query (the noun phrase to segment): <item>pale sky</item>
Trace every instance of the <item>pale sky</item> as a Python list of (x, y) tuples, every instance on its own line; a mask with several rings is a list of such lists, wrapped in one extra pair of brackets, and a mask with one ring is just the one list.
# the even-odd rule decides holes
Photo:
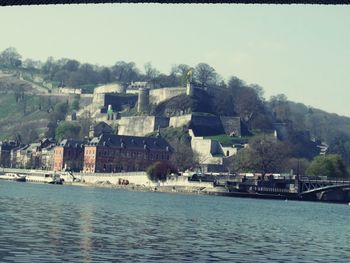
[(192, 4), (180, 5), (158, 4), (102, 4), (98, 5), (76, 5), (0, 7), (0, 51), (13, 45), (24, 58), (40, 59), (44, 61), (50, 56), (56, 58), (71, 58), (90, 63), (109, 66), (120, 60), (135, 62), (140, 70), (145, 63), (150, 62), (162, 72), (169, 73), (172, 65), (182, 63), (194, 66), (201, 62), (207, 63), (226, 79), (233, 75), (251, 84), (257, 83), (264, 88), (266, 98), (278, 94), (283, 93), (291, 100), (342, 115), (350, 116), (350, 108), (347, 103), (350, 96), (350, 6), (294, 5), (198, 5)]

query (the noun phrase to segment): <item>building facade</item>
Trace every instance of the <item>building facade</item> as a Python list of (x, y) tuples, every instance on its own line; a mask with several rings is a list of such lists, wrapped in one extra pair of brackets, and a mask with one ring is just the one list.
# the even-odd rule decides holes
[(56, 140), (45, 138), (38, 142), (25, 145), (21, 145), (11, 150), (11, 167), (14, 168), (39, 169), (51, 170), (53, 167), (53, 149), (56, 145)]
[(20, 146), (19, 142), (15, 141), (2, 141), (4, 142), (0, 142), (0, 167), (11, 167), (11, 150), (16, 148)]
[(53, 156), (54, 162), (54, 171), (63, 171), (67, 170), (74, 171), (81, 171), (83, 167), (84, 153), (84, 142), (70, 139), (64, 139), (59, 145), (54, 148), (54, 152)]
[(142, 171), (146, 170), (148, 166), (158, 161), (169, 161), (172, 151), (171, 147), (166, 140), (158, 136), (157, 138), (130, 136), (117, 135), (109, 134), (105, 134), (94, 138), (85, 146), (84, 153), (84, 172), (108, 172), (137, 171)]

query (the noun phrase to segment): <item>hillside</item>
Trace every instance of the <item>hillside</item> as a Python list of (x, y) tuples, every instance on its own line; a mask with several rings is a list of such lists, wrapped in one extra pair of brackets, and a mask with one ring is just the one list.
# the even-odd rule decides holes
[[(13, 139), (15, 136), (20, 135), (24, 142), (28, 142), (34, 139), (37, 139), (39, 135), (43, 135), (46, 129), (49, 113), (45, 110), (39, 110), (39, 105), (46, 103), (38, 97), (33, 95), (24, 95), (20, 98), (17, 98), (15, 94), (3, 94), (0, 98), (0, 139)], [(47, 108), (47, 105), (42, 105), (42, 109)]]
[[(235, 76), (224, 82), (214, 68), (205, 63), (200, 63), (193, 67), (182, 64), (175, 66), (169, 74), (162, 73), (156, 69), (149, 63), (144, 73), (136, 67), (136, 63), (130, 62), (118, 61), (110, 67), (81, 63), (77, 60), (65, 58), (56, 60), (51, 57), (44, 62), (32, 60), (21, 61), (21, 55), (13, 48), (8, 48), (0, 54), (0, 91), (2, 95), (0, 99), (0, 139), (13, 138), (19, 135), (27, 142), (39, 137), (46, 135), (54, 136), (59, 121), (63, 120), (74, 109), (79, 109), (79, 98), (73, 98), (74, 101), (68, 101), (67, 97), (49, 97), (49, 93), (59, 86), (82, 88), (83, 92), (91, 92), (94, 86), (108, 83), (116, 82), (125, 87), (134, 82), (147, 82), (151, 88), (184, 86), (189, 80), (204, 92), (196, 92), (193, 96), (179, 95), (157, 105), (150, 105), (149, 114), (168, 117), (190, 113), (205, 116), (228, 116), (239, 117), (245, 130), (243, 135), (248, 136), (260, 134), (270, 134), (278, 128), (284, 138), (294, 150), (298, 158), (311, 158), (320, 150), (316, 148), (318, 140), (329, 144), (328, 152), (341, 154), (350, 165), (350, 118), (308, 107), (301, 103), (291, 102), (282, 94), (274, 96), (267, 100), (263, 95), (263, 88), (257, 85), (249, 85)], [(121, 115), (128, 116), (140, 114), (134, 108), (123, 110)], [(80, 124), (82, 133), (78, 136), (84, 136), (91, 120), (86, 119), (84, 125)], [(234, 141), (218, 134), (219, 138), (229, 144)], [(193, 72), (193, 76), (189, 79), (189, 72)], [(33, 94), (44, 94), (39, 97)]]

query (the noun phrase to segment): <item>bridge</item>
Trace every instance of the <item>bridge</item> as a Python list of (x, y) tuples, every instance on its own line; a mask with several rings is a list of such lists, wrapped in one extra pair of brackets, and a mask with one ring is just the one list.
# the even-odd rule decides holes
[(314, 189), (319, 189), (323, 187), (332, 186), (339, 185), (337, 186), (345, 185), (349, 185), (350, 183), (350, 181), (341, 179), (341, 180), (334, 179), (334, 180), (314, 179), (307, 177), (303, 177), (298, 180), (298, 192), (299, 194), (305, 192), (310, 191)]
[(334, 199), (337, 201), (347, 201), (350, 197), (350, 180), (310, 180), (305, 178), (298, 180), (298, 195), (301, 199), (308, 198), (306, 199), (323, 200), (327, 200)]
[(316, 188), (306, 191), (299, 193), (299, 195), (304, 195), (314, 193), (324, 192), (330, 190), (343, 189), (350, 188), (350, 184), (345, 184), (341, 185), (331, 185), (318, 188)]

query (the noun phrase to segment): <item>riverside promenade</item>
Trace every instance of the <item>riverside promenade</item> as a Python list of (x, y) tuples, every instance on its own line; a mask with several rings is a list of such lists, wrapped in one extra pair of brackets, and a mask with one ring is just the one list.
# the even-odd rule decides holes
[[(306, 178), (298, 178), (294, 176), (288, 176), (288, 178), (281, 178), (264, 181), (252, 179), (249, 180), (236, 178), (233, 182), (228, 179), (214, 180), (210, 181), (200, 180), (194, 180), (187, 176), (171, 176), (164, 182), (154, 182), (150, 180), (145, 172), (97, 173), (82, 173), (58, 172), (42, 170), (16, 169), (4, 168), (0, 171), (2, 173), (14, 173), (26, 175), (26, 181), (30, 182), (45, 183), (52, 183), (51, 178), (57, 178), (65, 184), (70, 185), (112, 188), (121, 188), (130, 190), (189, 193), (249, 198), (289, 200), (310, 201), (318, 201), (340, 203), (350, 203), (350, 181), (338, 180), (321, 180)], [(270, 187), (266, 187), (266, 183), (269, 183)]]

